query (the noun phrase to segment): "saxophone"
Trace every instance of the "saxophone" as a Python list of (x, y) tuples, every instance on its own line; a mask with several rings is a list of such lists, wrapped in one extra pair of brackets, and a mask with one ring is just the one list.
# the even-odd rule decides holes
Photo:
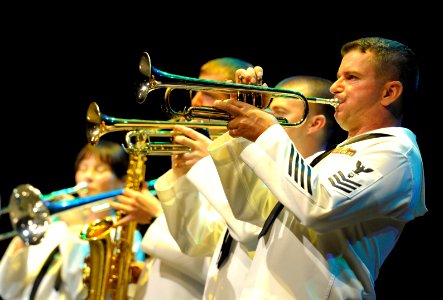
[[(83, 282), (88, 288), (87, 300), (102, 300), (106, 299), (121, 300), (128, 298), (128, 287), (130, 283), (136, 283), (132, 275), (131, 263), (134, 259), (134, 254), (132, 248), (135, 233), (137, 226), (137, 222), (131, 221), (118, 227), (114, 232), (114, 237), (111, 238), (111, 228), (113, 228), (114, 222), (111, 216), (91, 222), (84, 227), (80, 235), (84, 239), (88, 241), (90, 246), (90, 255), (85, 259), (86, 266), (83, 270)], [(140, 190), (145, 180), (146, 160), (146, 137), (143, 131), (132, 131), (127, 134), (128, 145), (131, 137), (135, 137), (136, 141), (135, 148), (132, 144), (125, 149), (129, 154), (129, 164), (125, 186), (135, 190)], [(116, 215), (117, 221), (123, 217), (123, 212), (117, 210)]]

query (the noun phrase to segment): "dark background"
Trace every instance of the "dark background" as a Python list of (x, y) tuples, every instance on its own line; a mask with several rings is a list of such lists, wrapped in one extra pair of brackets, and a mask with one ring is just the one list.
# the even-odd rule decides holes
[[(263, 67), (265, 80), (271, 87), (285, 77), (303, 74), (320, 76), (335, 80), (340, 60), (340, 47), (345, 42), (365, 36), (381, 36), (397, 40), (410, 46), (418, 56), (421, 72), (419, 101), (408, 110), (404, 125), (416, 133), (421, 150), (425, 167), (428, 214), (408, 224), (398, 244), (383, 266), (376, 284), (378, 299), (405, 299), (416, 293), (426, 300), (436, 293), (439, 284), (430, 272), (440, 264), (438, 249), (433, 245), (439, 237), (437, 192), (438, 166), (436, 143), (432, 137), (438, 136), (440, 105), (437, 91), (442, 77), (436, 70), (440, 59), (440, 48), (435, 45), (441, 34), (437, 29), (438, 18), (431, 17), (434, 8), (410, 7), (408, 13), (399, 14), (396, 8), (379, 7), (376, 14), (364, 17), (359, 10), (349, 14), (332, 9), (323, 15), (314, 15), (303, 10), (270, 9), (261, 13), (237, 11), (234, 6), (219, 7), (217, 16), (210, 10), (211, 15), (187, 15), (194, 7), (175, 7), (175, 13), (182, 13), (182, 18), (172, 17), (168, 9), (139, 8), (129, 12), (116, 10), (112, 14), (100, 9), (94, 10), (88, 7), (59, 9), (50, 13), (40, 6), (35, 12), (32, 7), (6, 12), (13, 15), (12, 21), (2, 25), (2, 74), (1, 119), (3, 126), (1, 130), (2, 156), (1, 207), (7, 207), (12, 189), (21, 184), (28, 183), (40, 189), (43, 194), (74, 185), (74, 172), (73, 163), (77, 153), (86, 142), (86, 110), (92, 101), (97, 102), (102, 113), (119, 118), (164, 120), (169, 117), (161, 111), (162, 93), (155, 93), (144, 104), (137, 103), (135, 96), (137, 86), (145, 79), (138, 73), (138, 63), (143, 52), (148, 52), (155, 67), (168, 73), (197, 77), (201, 65), (211, 59), (223, 56), (237, 57)], [(169, 168), (170, 157), (149, 156), (147, 163), (147, 179), (157, 178)], [(11, 231), (11, 226), (7, 214), (0, 217), (1, 232)], [(109, 134), (102, 137), (124, 143), (122, 135)], [(1, 243), (0, 254), (4, 252), (9, 239)]]

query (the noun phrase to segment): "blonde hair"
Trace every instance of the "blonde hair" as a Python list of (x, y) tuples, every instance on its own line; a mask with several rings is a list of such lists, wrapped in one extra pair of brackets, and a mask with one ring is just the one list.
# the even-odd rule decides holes
[(230, 80), (235, 81), (235, 71), (238, 69), (246, 69), (249, 67), (253, 67), (253, 65), (247, 62), (240, 59), (229, 57), (220, 57), (222, 58), (217, 58), (209, 61), (204, 64), (200, 69), (200, 73), (213, 73), (222, 74), (225, 78), (225, 80)]

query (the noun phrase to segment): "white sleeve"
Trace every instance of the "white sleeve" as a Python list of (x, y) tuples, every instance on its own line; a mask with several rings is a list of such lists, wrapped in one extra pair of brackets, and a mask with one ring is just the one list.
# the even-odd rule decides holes
[(186, 175), (190, 182), (192, 182), (224, 219), (229, 229), (230, 233), (234, 239), (248, 247), (249, 243), (252, 245), (250, 247), (255, 249), (258, 235), (261, 229), (261, 228), (250, 223), (239, 220), (235, 218), (226, 197), (214, 163), (211, 157), (208, 156), (199, 160)]
[[(16, 243), (21, 239), (17, 236), (12, 239), (0, 262), (0, 295), (6, 299), (10, 299), (27, 297), (31, 290), (37, 276), (51, 252), (55, 248), (60, 244), (62, 237), (66, 236), (67, 226), (64, 222), (54, 222), (49, 224), (43, 239), (38, 244), (23, 247), (16, 251)], [(45, 286), (45, 281), (50, 281), (55, 277), (50, 274), (59, 269), (50, 267), (43, 279), (39, 289), (46, 293), (51, 291), (52, 287)]]
[(210, 256), (190, 256), (183, 253), (168, 230), (165, 215), (161, 214), (149, 227), (143, 238), (142, 245), (142, 249), (148, 254), (158, 259), (182, 273), (187, 275), (204, 284), (210, 260)]
[(393, 136), (388, 138), (375, 138), (352, 144), (350, 148), (351, 153), (332, 153), (322, 160), (315, 168), (311, 168), (299, 153), (281, 126), (275, 125), (266, 131), (252, 144), (248, 145), (240, 155), (246, 163), (269, 188), (277, 198), (288, 209), (299, 219), (301, 223), (320, 232), (332, 230), (350, 224), (367, 220), (377, 216), (383, 215), (403, 221), (413, 218), (410, 207), (415, 205), (422, 194), (421, 190), (424, 185), (424, 178), (422, 172), (420, 155), (410, 141)]
[(32, 278), (27, 279), (28, 269), (27, 264), (29, 251), (29, 247), (25, 247), (15, 251), (16, 246), (15, 245), (21, 237), (15, 236), (11, 241), (3, 255), (3, 256), (0, 262), (0, 294), (3, 299), (7, 299), (18, 298), (29, 283), (33, 282)]
[(212, 254), (225, 227), (226, 223), (217, 211), (212, 207), (198, 190), (189, 182), (185, 176), (181, 176), (178, 180), (174, 181), (172, 175), (172, 171), (169, 170), (157, 180), (155, 187), (157, 194), (162, 206), (170, 232), (181, 249), (185, 254), (193, 256), (207, 256)]
[(61, 276), (68, 294), (74, 297), (77, 297), (82, 294), (85, 295), (87, 292), (86, 288), (83, 283), (83, 274), (85, 266), (85, 259), (90, 253), (89, 246), (89, 242), (81, 239), (80, 234), (81, 230), (80, 226), (71, 226), (59, 246), (62, 259), (62, 271)]
[(231, 138), (227, 133), (212, 142), (208, 149), (216, 168), (221, 182), (232, 212), (237, 219), (262, 227), (269, 214), (277, 202), (275, 198), (263, 182), (254, 172), (240, 157), (241, 152), (247, 147), (253, 143), (243, 138)]

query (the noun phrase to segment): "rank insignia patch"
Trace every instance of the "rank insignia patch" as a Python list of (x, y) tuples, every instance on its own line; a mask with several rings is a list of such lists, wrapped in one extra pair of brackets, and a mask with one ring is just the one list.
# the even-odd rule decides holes
[(378, 171), (366, 166), (358, 159), (355, 163), (354, 167), (350, 168), (347, 170), (341, 170), (337, 172), (328, 178), (331, 185), (338, 191), (349, 196), (350, 196), (366, 188), (379, 179), (381, 175)]

